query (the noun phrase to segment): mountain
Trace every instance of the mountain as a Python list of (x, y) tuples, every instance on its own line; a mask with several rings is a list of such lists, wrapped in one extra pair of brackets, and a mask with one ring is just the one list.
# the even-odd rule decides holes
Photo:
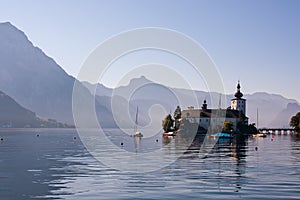
[[(129, 128), (134, 126), (137, 106), (139, 110), (139, 125), (144, 126), (148, 126), (156, 124), (161, 128), (161, 121), (165, 114), (173, 110), (174, 106), (180, 103), (176, 100), (176, 96), (171, 92), (169, 88), (164, 86), (160, 84), (154, 83), (143, 76), (139, 78), (134, 78), (130, 81), (128, 85), (118, 87), (114, 89), (107, 88), (101, 84), (91, 84), (87, 82), (82, 83), (90, 90), (91, 93), (95, 92), (97, 101), (102, 103), (107, 108), (111, 110), (112, 112), (111, 116), (117, 121), (119, 126)], [(160, 109), (154, 107), (160, 104)], [(161, 108), (164, 108), (164, 112), (163, 112)]]
[[(73, 86), (76, 79), (65, 72), (53, 59), (49, 57), (40, 49), (32, 44), (24, 33), (8, 22), (6, 23), (0, 23), (0, 89), (18, 102), (23, 106), (33, 111), (38, 115), (47, 118), (51, 118), (71, 124), (74, 124), (72, 112), (72, 98)], [(115, 126), (113, 120), (109, 117), (110, 110), (96, 101), (97, 116), (102, 119), (103, 123), (108, 126)], [(90, 93), (84, 86), (79, 84), (80, 89), (82, 94), (81, 95), (88, 99), (93, 97)]]
[[(287, 116), (281, 115), (279, 114), (286, 108), (288, 104), (298, 104), (297, 100), (289, 99), (277, 94), (270, 94), (262, 92), (258, 92), (260, 93), (255, 93), (251, 95), (245, 95), (245, 98), (247, 98), (247, 103), (248, 107), (247, 111), (251, 121), (256, 123), (256, 112), (258, 108), (259, 122), (258, 120), (259, 127), (270, 127), (276, 128), (284, 126), (288, 126), (287, 120), (291, 119)], [(275, 117), (277, 116), (276, 122), (274, 122), (274, 117)]]
[[(73, 86), (76, 80), (74, 77), (68, 75), (53, 59), (49, 57), (40, 49), (34, 46), (28, 39), (24, 33), (9, 23), (0, 23), (0, 89), (19, 103), (43, 118), (52, 118), (66, 123), (73, 124), (72, 101)], [(89, 124), (91, 116), (85, 112), (85, 100), (89, 101), (94, 99), (93, 94), (96, 87), (95, 107), (96, 109), (96, 115), (101, 123), (101, 127), (116, 127), (115, 119), (129, 127), (133, 125), (137, 106), (139, 109), (139, 120), (141, 125), (148, 125), (154, 121), (160, 125), (161, 121), (165, 114), (172, 113), (177, 105), (184, 109), (191, 105), (196, 107), (201, 107), (203, 100), (206, 99), (209, 107), (214, 108), (218, 107), (220, 95), (217, 93), (210, 93), (203, 91), (193, 91), (185, 89), (167, 87), (163, 85), (153, 82), (142, 76), (142, 77), (132, 79), (128, 85), (118, 87), (114, 89), (108, 88), (101, 84), (91, 84), (87, 82), (79, 83), (81, 95), (84, 99), (79, 106), (82, 107), (80, 115), (83, 120), (85, 120), (85, 125)], [(285, 98), (279, 95), (264, 93), (245, 94), (243, 97), (247, 99), (247, 114), (251, 123), (256, 122), (256, 113), (257, 107), (259, 112), (259, 126), (274, 126), (277, 124), (286, 124), (285, 117), (280, 113), (287, 108), (288, 104), (297, 104), (298, 102), (294, 100)], [(221, 107), (224, 108), (228, 107), (233, 94), (227, 94), (225, 97), (226, 101), (221, 101)], [(236, 86), (232, 86), (234, 94)]]
[(57, 122), (56, 120), (52, 119), (42, 119), (38, 117), (37, 117), (35, 113), (23, 107), (10, 97), (1, 91), (0, 92), (0, 127), (12, 127), (16, 128), (31, 127), (59, 127), (61, 128), (72, 127), (68, 125), (63, 123)]
[(66, 74), (62, 68), (56, 64), (54, 60), (46, 55), (38, 48), (33, 46), (24, 33), (9, 23), (0, 23), (0, 58), (1, 62), (0, 75), (0, 89), (22, 104), (22, 105), (35, 112), (39, 115), (45, 117), (53, 118), (70, 123), (73, 123), (71, 109), (71, 98), (74, 78)]
[[(155, 105), (161, 105), (165, 110), (164, 114), (168, 113), (172, 113), (177, 105), (180, 105), (182, 109), (186, 109), (188, 106), (201, 107), (204, 99), (206, 99), (209, 107), (216, 108), (219, 106), (219, 102), (220, 94), (214, 92), (210, 93), (203, 91), (195, 91), (177, 88), (170, 88), (153, 82), (142, 76), (143, 77), (132, 79), (128, 85), (112, 89), (108, 88), (101, 84), (95, 85), (87, 83), (92, 92), (97, 86), (96, 94), (100, 96), (105, 94), (107, 102), (112, 100), (110, 98), (112, 94), (119, 95), (119, 99), (131, 93), (130, 98), (127, 99), (130, 105), (130, 117), (134, 118), (135, 107), (138, 105), (143, 117), (143, 124), (149, 124), (151, 120), (158, 118), (161, 119), (161, 113), (156, 114), (154, 113), (151, 118), (148, 111)], [(292, 99), (288, 99), (280, 95), (261, 92), (258, 92), (253, 94), (245, 94), (244, 96), (247, 100), (247, 114), (250, 123), (256, 123), (257, 119), (257, 109), (259, 114), (259, 127), (277, 127), (279, 123), (282, 126), (288, 126), (288, 122), (290, 118), (290, 114), (294, 115), (297, 110), (295, 106), (293, 108), (289, 105), (298, 105), (297, 101)], [(230, 106), (231, 99), (234, 98), (235, 86), (233, 86), (233, 93), (225, 95), (225, 100), (227, 101), (220, 102), (222, 108), (226, 108)], [(286, 113), (287, 105), (289, 114), (283, 114), (282, 112)], [(126, 98), (123, 98), (123, 104)]]
[(138, 85), (138, 87), (143, 86), (154, 83), (146, 78), (145, 76), (142, 76), (138, 78), (134, 78), (131, 80), (130, 81), (128, 85), (124, 86), (117, 87), (116, 89), (109, 88), (100, 83), (94, 84), (92, 84), (86, 81), (83, 81), (82, 83), (92, 94), (94, 93), (99, 96), (107, 96), (111, 97), (112, 95), (125, 96), (127, 95), (129, 91), (135, 91), (135, 89)]
[(285, 109), (284, 109), (274, 118), (270, 124), (271, 127), (288, 127), (289, 125), (290, 120), (292, 116), (296, 115), (297, 112), (300, 112), (300, 105), (297, 103), (288, 103), (288, 104)]
[(108, 97), (112, 96), (113, 89), (112, 91), (112, 89), (107, 87), (102, 84), (98, 83), (99, 84), (92, 84), (86, 81), (83, 81), (82, 84), (89, 90), (92, 95), (95, 91), (96, 89), (96, 93), (95, 94), (99, 96), (108, 96)]

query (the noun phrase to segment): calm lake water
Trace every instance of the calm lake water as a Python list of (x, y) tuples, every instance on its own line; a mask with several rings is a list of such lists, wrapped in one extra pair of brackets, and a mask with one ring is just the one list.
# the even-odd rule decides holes
[[(0, 200), (22, 199), (68, 199), (72, 200), (113, 199), (240, 199), (300, 199), (300, 137), (293, 135), (276, 135), (272, 142), (270, 135), (266, 138), (248, 138), (238, 143), (234, 141), (223, 140), (218, 143), (206, 157), (198, 157), (201, 142), (201, 138), (195, 141), (192, 147), (179, 157), (176, 161), (165, 167), (151, 172), (143, 173), (137, 173), (120, 171), (107, 167), (91, 156), (81, 142), (75, 130), (29, 130), (0, 130), (0, 137), (4, 139), (0, 143)], [(123, 141), (125, 150), (130, 152), (141, 153), (167, 147), (166, 154), (180, 151), (183, 142), (182, 138), (163, 140), (161, 136), (154, 136), (149, 140), (143, 138), (137, 143), (130, 137), (121, 139), (117, 134), (111, 136), (117, 145), (119, 141)], [(119, 131), (117, 130), (107, 130), (108, 134)], [(109, 152), (109, 148), (101, 150)]]

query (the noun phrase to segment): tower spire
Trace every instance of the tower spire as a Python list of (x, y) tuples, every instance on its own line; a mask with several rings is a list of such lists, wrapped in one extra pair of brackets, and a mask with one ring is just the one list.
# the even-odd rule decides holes
[(244, 97), (243, 96), (243, 93), (240, 92), (240, 88), (241, 88), (240, 84), (240, 80), (238, 80), (237, 89), (237, 91), (234, 96), (239, 99), (240, 98)]
[(231, 101), (231, 108), (232, 110), (236, 110), (241, 111), (244, 115), (245, 117), (246, 115), (246, 99), (242, 98), (243, 97), (243, 93), (239, 90), (241, 89), (240, 80), (238, 80), (237, 86), (237, 90), (235, 94), (234, 95), (235, 99), (234, 97)]

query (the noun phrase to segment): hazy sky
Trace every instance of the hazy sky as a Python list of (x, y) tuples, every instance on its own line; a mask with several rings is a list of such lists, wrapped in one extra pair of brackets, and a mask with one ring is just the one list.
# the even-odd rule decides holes
[[(95, 0), (76, 1), (70, 0), (38, 0), (34, 1), (0, 0), (0, 22), (9, 21), (23, 31), (35, 45), (39, 47), (65, 69), (67, 73), (76, 76), (82, 64), (92, 50), (102, 42), (111, 36), (130, 29), (146, 27), (159, 27), (171, 29), (181, 32), (191, 37), (203, 46), (216, 64), (222, 76), (227, 93), (234, 93), (237, 80), (240, 79), (244, 93), (251, 93), (262, 91), (281, 94), (289, 98), (300, 100), (299, 82), (300, 68), (300, 1), (294, 1), (284, 0), (280, 1), (272, 0), (231, 1), (223, 0), (215, 1), (209, 0), (205, 1), (197, 0), (193, 1), (157, 0), (121, 0), (117, 1), (109, 0), (105, 1)], [(104, 80), (104, 85), (114, 86), (114, 78)]]

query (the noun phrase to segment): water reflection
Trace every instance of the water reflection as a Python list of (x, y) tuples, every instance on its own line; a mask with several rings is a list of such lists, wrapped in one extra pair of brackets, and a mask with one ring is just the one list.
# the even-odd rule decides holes
[[(290, 199), (299, 197), (300, 177), (300, 141), (298, 136), (276, 136), (272, 142), (270, 137), (252, 139), (242, 137), (231, 140), (219, 140), (209, 154), (205, 157), (198, 157), (204, 140), (204, 136), (190, 137), (180, 136), (173, 138), (159, 138), (159, 141), (151, 141), (151, 144), (159, 146), (168, 154), (181, 154), (180, 158), (168, 166), (150, 173), (128, 173), (112, 169), (98, 162), (87, 152), (78, 139), (74, 141), (75, 131), (52, 131), (48, 132), (40, 132), (37, 138), (35, 133), (25, 132), (0, 135), (6, 139), (0, 145), (0, 199), (81, 199), (141, 199), (145, 198), (152, 199), (241, 199), (245, 198), (256, 199), (270, 199), (275, 198)], [(129, 138), (127, 145), (131, 142), (133, 149), (138, 153), (147, 148), (148, 143), (144, 143), (143, 138)], [(188, 144), (190, 148), (185, 148)], [(255, 147), (259, 148), (255, 152)]]
[[(171, 170), (177, 171), (179, 166), (184, 168), (184, 174), (187, 179), (191, 178), (194, 183), (196, 179), (199, 184), (203, 184), (203, 179), (207, 182), (216, 182), (218, 186), (218, 190), (222, 191), (226, 188), (225, 192), (231, 189), (232, 192), (239, 192), (246, 183), (246, 175), (245, 177), (246, 169), (247, 143), (248, 137), (243, 136), (239, 136), (233, 139), (223, 138), (215, 139), (215, 138), (205, 138), (210, 140), (218, 140), (211, 142), (216, 144), (209, 154), (205, 157), (199, 157), (199, 155), (206, 135), (200, 134), (196, 135), (196, 137), (189, 137), (189, 135), (182, 135), (180, 134), (175, 137), (164, 138), (164, 144), (170, 144), (173, 140), (174, 144), (174, 148), (178, 151), (182, 151), (188, 144), (189, 146), (188, 150), (184, 150), (183, 154), (177, 162), (170, 166)], [(194, 175), (190, 177), (185, 175), (187, 172)], [(178, 172), (175, 176), (179, 176)], [(193, 174), (197, 173), (197, 175)]]
[[(14, 130), (2, 131), (1, 134), (6, 140), (0, 144), (0, 182), (1, 184), (0, 199), (30, 199), (51, 194), (51, 192), (59, 189), (60, 187), (53, 186), (49, 184), (51, 181), (61, 180), (62, 177), (57, 176), (53, 176), (53, 168), (64, 168), (66, 165), (71, 166), (77, 164), (74, 162), (57, 162), (57, 157), (66, 157), (71, 155), (73, 156), (84, 149), (72, 140), (74, 131), (62, 131), (65, 133), (57, 135), (56, 133), (40, 131), (39, 133), (39, 137), (36, 137), (35, 130), (27, 129), (29, 130)], [(63, 140), (63, 144), (59, 142)]]
[(133, 137), (134, 143), (134, 147), (136, 154), (140, 148), (141, 137)]
[(299, 142), (300, 142), (300, 134), (298, 134), (294, 133), (296, 134), (291, 134), (291, 137), (290, 137), (292, 141)]

